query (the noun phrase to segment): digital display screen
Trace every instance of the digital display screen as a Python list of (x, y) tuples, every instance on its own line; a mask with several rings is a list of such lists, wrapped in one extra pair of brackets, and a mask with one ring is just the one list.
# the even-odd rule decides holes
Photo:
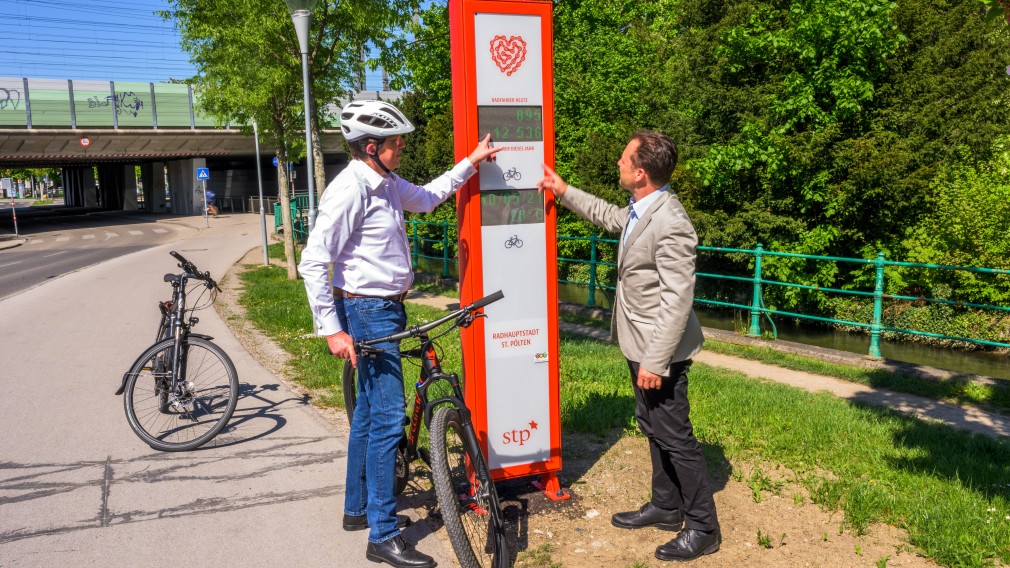
[(481, 137), (490, 132), (493, 142), (532, 142), (543, 141), (543, 119), (541, 106), (478, 106), (478, 129)]
[(522, 190), (486, 191), (480, 193), (481, 205), (481, 225), (486, 226), (544, 223), (544, 205), (542, 195), (535, 189), (520, 189)]

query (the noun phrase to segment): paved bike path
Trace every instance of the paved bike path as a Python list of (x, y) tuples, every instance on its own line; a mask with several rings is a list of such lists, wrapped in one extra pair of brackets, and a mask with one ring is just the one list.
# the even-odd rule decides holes
[[(165, 299), (170, 291), (161, 276), (177, 269), (167, 251), (175, 249), (218, 278), (260, 241), (258, 215), (231, 215), (212, 220), (208, 230), (201, 219), (171, 219), (184, 227), (181, 241), (128, 255), (75, 272), (0, 301), (0, 494), (0, 568), (47, 566), (119, 566), (174, 567), (189, 564), (258, 567), (357, 567), (365, 565), (366, 532), (345, 533), (341, 529), (346, 437), (244, 351), (213, 308), (198, 312), (197, 332), (214, 336), (237, 365), (241, 386), (239, 407), (227, 430), (202, 450), (179, 453), (159, 453), (142, 444), (126, 424), (122, 398), (113, 395), (130, 363), (152, 340), (159, 320), (155, 302)], [(422, 522), (408, 529), (405, 535), (444, 566), (452, 566), (451, 554)]]

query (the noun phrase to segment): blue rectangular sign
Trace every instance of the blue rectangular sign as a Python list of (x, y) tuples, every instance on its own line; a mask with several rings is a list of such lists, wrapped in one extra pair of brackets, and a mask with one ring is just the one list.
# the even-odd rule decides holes
[(197, 168), (197, 180), (210, 180), (210, 175), (209, 168)]

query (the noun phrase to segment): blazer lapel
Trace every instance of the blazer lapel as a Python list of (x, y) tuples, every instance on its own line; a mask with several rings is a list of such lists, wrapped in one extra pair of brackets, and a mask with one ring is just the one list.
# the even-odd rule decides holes
[(628, 236), (626, 243), (622, 238), (622, 245), (619, 251), (619, 265), (623, 265), (627, 251), (634, 242), (645, 230), (651, 222), (653, 214), (664, 204), (669, 197), (669, 190), (662, 192), (655, 201), (646, 211)]

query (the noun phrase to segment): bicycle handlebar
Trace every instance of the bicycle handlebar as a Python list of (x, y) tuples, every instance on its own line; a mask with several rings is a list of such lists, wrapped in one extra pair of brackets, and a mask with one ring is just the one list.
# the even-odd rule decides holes
[(499, 290), (437, 320), (418, 326), (414, 326), (402, 332), (384, 337), (353, 343), (356, 351), (364, 347), (386, 342), (398, 342), (411, 337), (417, 337), (452, 320), (458, 320), (462, 316), (469, 315), (486, 306), (503, 298), (503, 292)]
[(210, 272), (203, 272), (201, 273), (195, 265), (176, 251), (170, 251), (169, 254), (178, 260), (180, 264), (179, 265), (186, 273), (186, 277), (195, 278), (204, 281), (212, 288), (217, 288), (217, 283), (210, 276)]

